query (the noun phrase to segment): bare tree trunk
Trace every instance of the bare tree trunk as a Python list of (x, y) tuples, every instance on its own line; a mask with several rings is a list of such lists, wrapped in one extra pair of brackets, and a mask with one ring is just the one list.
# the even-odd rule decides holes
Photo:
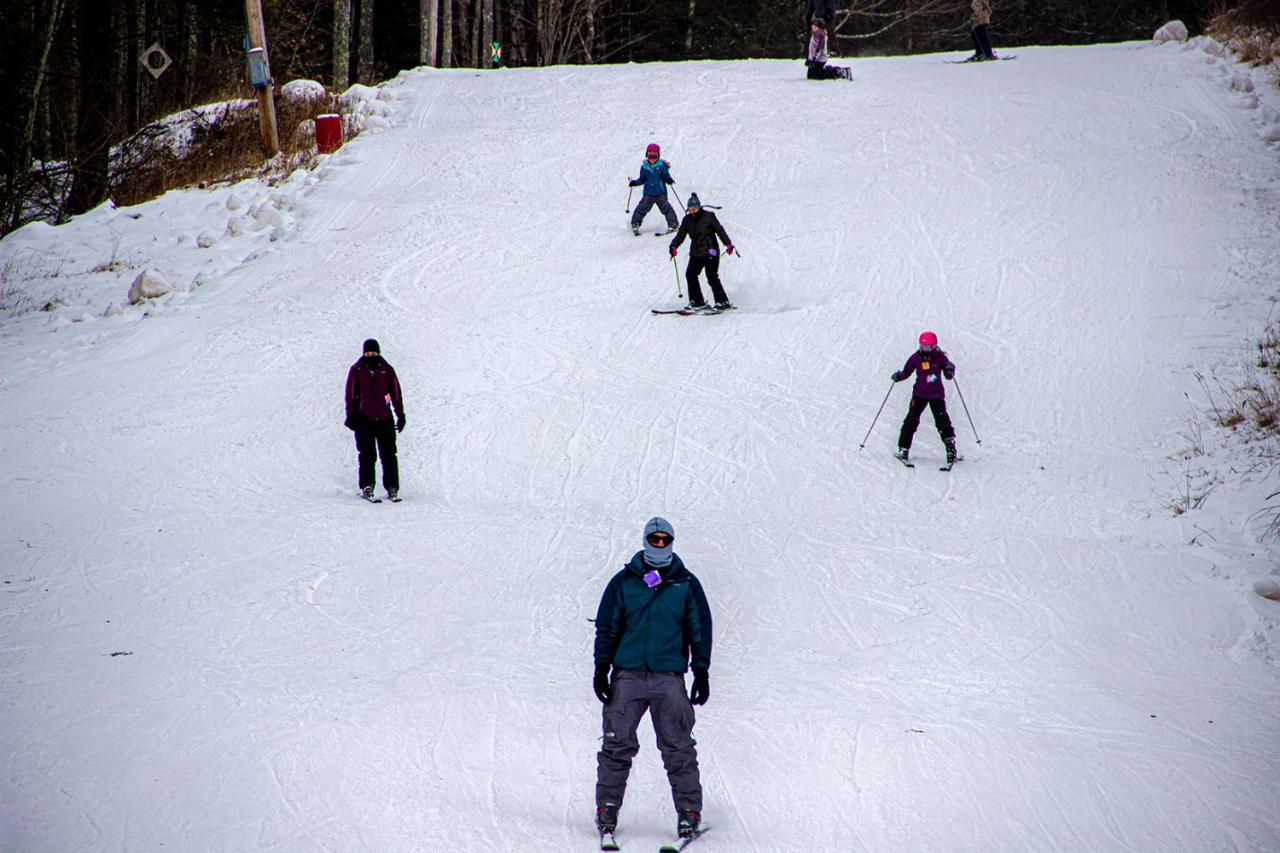
[(359, 27), (358, 74), (359, 82), (370, 85), (375, 81), (374, 60), (374, 20), (375, 0), (360, 0)]
[(351, 0), (334, 0), (333, 51), (333, 88), (340, 92), (345, 91), (349, 86), (351, 23)]
[(585, 52), (585, 62), (589, 64), (593, 61), (594, 50), (596, 38), (596, 4), (593, 0), (589, 0), (586, 12), (586, 28), (584, 48)]
[(184, 4), (183, 25), (185, 31), (183, 69), (183, 103), (190, 104), (194, 99), (198, 75), (197, 66), (199, 54), (199, 4), (191, 0), (187, 0)]
[(482, 5), (483, 0), (476, 0), (474, 9), (470, 13), (468, 42), (469, 50), (469, 59), (468, 66), (474, 68), (480, 68), (479, 45), (481, 29)]
[(80, 2), (79, 6), (80, 66), (76, 164), (66, 212), (73, 215), (90, 210), (107, 198), (109, 187), (109, 155), (114, 122), (111, 112), (110, 86), (112, 62), (112, 43), (104, 36), (111, 32), (111, 5), (99, 2)]
[[(41, 46), (27, 108), (27, 115), (24, 125), (17, 155), (13, 162), (6, 186), (4, 205), (5, 220), (8, 224), (8, 230), (19, 226), (23, 209), (23, 200), (31, 169), (32, 149), (37, 118), (43, 104), (47, 110), (48, 100), (42, 96), (50, 55), (65, 6), (64, 0), (52, 0), (44, 31), (41, 37)], [(45, 133), (49, 132), (48, 121), (46, 117)]]
[(437, 45), (438, 41), (437, 22), (439, 0), (421, 0), (420, 9), (420, 50), (419, 61), (420, 65), (437, 66)]
[(453, 67), (453, 31), (454, 27), (453, 16), (453, 0), (442, 0), (443, 4), (442, 12), (441, 31), (442, 40), (441, 47), (441, 57), (440, 66), (446, 68)]
[(494, 66), (491, 54), (494, 37), (494, 0), (483, 0), (483, 15), (482, 34), (480, 50), (481, 60), (481, 67), (490, 68)]
[(687, 27), (684, 47), (686, 58), (690, 55), (692, 50), (694, 22), (696, 7), (696, 0), (689, 0), (687, 19)]

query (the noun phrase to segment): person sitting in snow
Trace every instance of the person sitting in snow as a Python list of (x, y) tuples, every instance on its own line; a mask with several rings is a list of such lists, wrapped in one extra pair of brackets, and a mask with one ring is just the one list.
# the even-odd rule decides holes
[(943, 378), (954, 379), (955, 367), (944, 351), (938, 348), (938, 339), (935, 333), (926, 330), (919, 337), (919, 349), (908, 358), (902, 370), (894, 372), (891, 377), (894, 382), (903, 381), (915, 373), (916, 379), (908, 412), (900, 432), (897, 456), (904, 462), (908, 460), (909, 451), (923, 411), (927, 407), (932, 410), (935, 423), (946, 450), (946, 458), (948, 466), (956, 461), (955, 431), (946, 410)]
[(989, 31), (992, 12), (990, 0), (971, 0), (971, 34), (975, 47), (975, 54), (967, 61), (979, 61), (994, 60), (998, 58), (993, 49)]
[(666, 233), (673, 233), (677, 227), (677, 219), (672, 206), (668, 200), (667, 187), (676, 183), (670, 174), (670, 163), (660, 158), (661, 150), (659, 144), (651, 143), (646, 148), (645, 161), (641, 164), (639, 177), (629, 182), (630, 187), (644, 186), (643, 194), (632, 215), (631, 224), (633, 234), (639, 236), (641, 223), (651, 208), (656, 204), (666, 218), (668, 227)]
[[(398, 500), (399, 481), (396, 448), (396, 433), (403, 431), (406, 423), (400, 384), (393, 368), (381, 357), (378, 340), (369, 339), (364, 342), (363, 355), (349, 370), (345, 392), (346, 418), (344, 425), (354, 432), (358, 455), (358, 480), (362, 498), (373, 500), (375, 481), (375, 462), (381, 457), (384, 488), (392, 501)], [(393, 421), (392, 405), (397, 416)]]
[(696, 310), (707, 308), (699, 283), (699, 275), (705, 269), (712, 290), (716, 309), (724, 310), (733, 308), (725, 292), (719, 277), (720, 246), (717, 237), (725, 243), (726, 254), (733, 254), (734, 248), (730, 238), (714, 213), (704, 210), (696, 193), (689, 197), (686, 214), (669, 246), (670, 253), (673, 258), (677, 257), (678, 248), (687, 236), (691, 239), (690, 257), (685, 274), (690, 300), (689, 309)]
[(817, 17), (812, 21), (808, 58), (806, 64), (808, 68), (807, 77), (812, 80), (843, 79), (851, 79), (851, 69), (846, 67), (839, 67), (826, 64), (828, 57), (826, 23), (823, 18)]

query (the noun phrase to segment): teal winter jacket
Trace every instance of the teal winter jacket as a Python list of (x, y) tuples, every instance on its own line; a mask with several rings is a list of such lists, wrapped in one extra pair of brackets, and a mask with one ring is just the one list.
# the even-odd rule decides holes
[(679, 556), (674, 556), (671, 565), (659, 570), (661, 581), (651, 588), (644, 575), (656, 570), (645, 562), (641, 550), (611, 579), (602, 596), (596, 618), (595, 662), (597, 666), (611, 664), (620, 669), (656, 672), (684, 673), (691, 667), (695, 669), (709, 669), (712, 641), (712, 620), (709, 606), (699, 581), (684, 565)]

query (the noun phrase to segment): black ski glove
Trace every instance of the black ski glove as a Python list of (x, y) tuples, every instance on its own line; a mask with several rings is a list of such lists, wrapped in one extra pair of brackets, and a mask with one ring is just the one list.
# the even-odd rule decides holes
[(894, 371), (891, 375), (892, 381), (897, 382), (902, 381), (903, 377), (900, 371)]
[(396, 423), (396, 428), (397, 432), (402, 432), (405, 427), (406, 423), (406, 418), (404, 413), (400, 413)]
[(602, 703), (607, 705), (612, 695), (612, 689), (609, 678), (611, 664), (597, 664), (593, 681), (593, 689), (597, 697)]
[(350, 430), (355, 431), (357, 428), (357, 417), (348, 413), (344, 421), (344, 426)]
[(690, 699), (691, 704), (700, 706), (705, 705), (710, 695), (708, 670), (704, 668), (696, 668), (693, 670), (694, 676)]
[(943, 368), (943, 373), (945, 378), (949, 380), (954, 379), (955, 371), (955, 365), (948, 365)]

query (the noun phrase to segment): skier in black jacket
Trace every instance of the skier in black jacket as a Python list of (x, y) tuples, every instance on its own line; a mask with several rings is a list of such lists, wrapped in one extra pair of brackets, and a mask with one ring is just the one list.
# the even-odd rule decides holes
[(732, 308), (719, 277), (720, 246), (717, 237), (724, 242), (726, 254), (733, 254), (734, 248), (730, 238), (714, 213), (704, 210), (696, 192), (688, 198), (687, 213), (670, 245), (670, 256), (676, 257), (678, 248), (687, 235), (691, 239), (690, 257), (685, 276), (689, 291), (690, 303), (688, 307), (693, 310), (704, 309), (708, 307), (702, 296), (698, 275), (705, 269), (712, 290), (716, 309), (723, 310)]

